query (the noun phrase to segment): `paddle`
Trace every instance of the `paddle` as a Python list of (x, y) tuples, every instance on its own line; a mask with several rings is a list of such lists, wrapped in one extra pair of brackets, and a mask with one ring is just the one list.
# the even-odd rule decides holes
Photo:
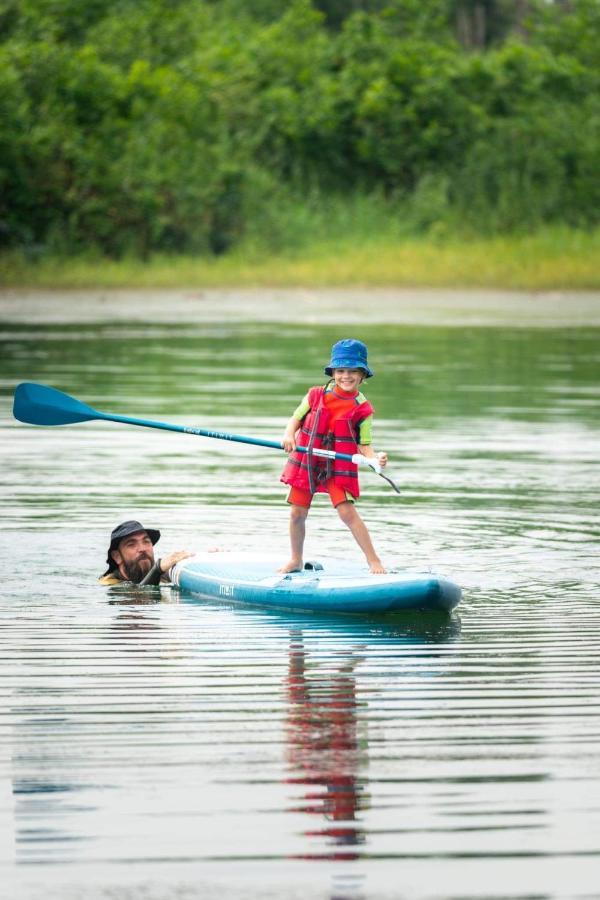
[[(100, 412), (71, 396), (46, 385), (26, 382), (19, 384), (15, 390), (13, 412), (15, 418), (25, 423), (37, 425), (63, 425), (95, 420), (101, 420), (190, 434), (282, 450), (283, 443), (189, 426), (184, 426), (114, 414)], [(365, 457), (361, 454), (348, 454), (321, 449), (312, 449), (311, 453), (316, 456), (334, 459), (351, 460), (354, 464), (368, 467), (387, 481), (397, 493), (401, 493), (393, 481), (381, 472), (381, 468), (377, 460)], [(309, 452), (307, 447), (298, 446), (297, 450), (304, 453)]]

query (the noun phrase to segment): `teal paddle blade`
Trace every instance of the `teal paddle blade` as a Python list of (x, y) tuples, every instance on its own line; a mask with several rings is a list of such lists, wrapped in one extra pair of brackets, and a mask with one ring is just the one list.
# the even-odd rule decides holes
[(16, 388), (14, 397), (13, 414), (16, 419), (29, 424), (40, 425), (62, 425), (103, 418), (102, 414), (92, 408), (72, 397), (51, 387), (34, 383), (21, 383)]

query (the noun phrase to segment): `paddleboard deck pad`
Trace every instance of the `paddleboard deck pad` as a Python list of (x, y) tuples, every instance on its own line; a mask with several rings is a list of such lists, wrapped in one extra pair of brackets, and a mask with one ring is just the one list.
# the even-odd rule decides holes
[(171, 579), (175, 585), (202, 598), (295, 611), (383, 614), (405, 610), (452, 610), (460, 600), (461, 590), (455, 583), (430, 573), (391, 572), (385, 575), (372, 575), (365, 565), (338, 559), (325, 559), (319, 562), (306, 562), (303, 571), (286, 574), (278, 573), (277, 568), (282, 562), (274, 557), (240, 552), (203, 553), (178, 563), (171, 571)]

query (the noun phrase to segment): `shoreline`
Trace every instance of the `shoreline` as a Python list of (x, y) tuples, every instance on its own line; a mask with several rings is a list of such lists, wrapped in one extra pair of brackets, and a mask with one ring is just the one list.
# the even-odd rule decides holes
[(362, 290), (523, 292), (600, 292), (600, 227), (590, 231), (554, 226), (529, 234), (435, 240), (431, 235), (399, 241), (381, 236), (359, 242), (349, 234), (346, 242), (314, 243), (288, 255), (246, 246), (218, 257), (157, 254), (145, 260), (134, 258), (111, 259), (99, 256), (45, 257), (34, 261), (17, 252), (0, 254), (0, 289), (13, 290), (121, 291), (126, 290), (202, 291), (267, 290)]
[(48, 290), (0, 289), (0, 323), (8, 325), (119, 323), (171, 324), (232, 323), (270, 323), (353, 325), (389, 324), (436, 326), (575, 327), (600, 326), (600, 291), (525, 292), (476, 289), (374, 288), (266, 288), (216, 289), (202, 290), (167, 289), (161, 290), (125, 289)]

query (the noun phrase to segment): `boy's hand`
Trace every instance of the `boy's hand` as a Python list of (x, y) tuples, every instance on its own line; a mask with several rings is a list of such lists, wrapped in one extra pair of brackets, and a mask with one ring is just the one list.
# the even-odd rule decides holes
[(286, 432), (283, 437), (282, 442), (284, 450), (288, 453), (293, 452), (296, 448), (295, 435), (291, 435)]
[(370, 445), (359, 445), (358, 447), (359, 453), (368, 459), (376, 460), (381, 468), (385, 467), (388, 461), (388, 456), (386, 452), (375, 452)]
[(296, 448), (296, 434), (300, 428), (301, 422), (293, 416), (288, 422), (282, 439), (282, 446), (287, 453), (293, 452)]

